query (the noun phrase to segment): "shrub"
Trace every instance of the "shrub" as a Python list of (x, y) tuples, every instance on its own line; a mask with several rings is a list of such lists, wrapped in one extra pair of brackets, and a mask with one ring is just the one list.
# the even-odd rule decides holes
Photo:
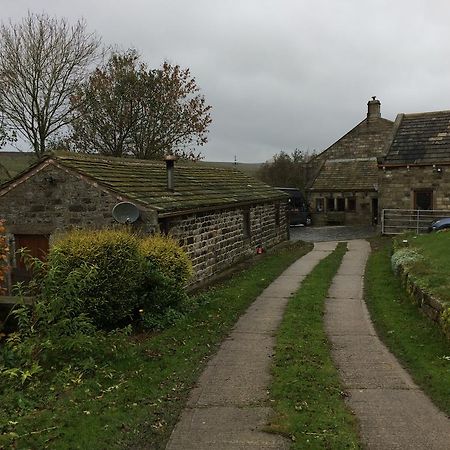
[(122, 323), (131, 317), (139, 303), (140, 289), (144, 276), (145, 262), (139, 247), (139, 240), (132, 234), (124, 230), (99, 230), (95, 231), (77, 230), (68, 233), (60, 237), (51, 249), (48, 256), (48, 271), (43, 282), (43, 295), (54, 303), (60, 303), (60, 308), (70, 308), (74, 315), (83, 313), (93, 320), (95, 325), (102, 328), (111, 328)]
[(173, 237), (158, 234), (145, 238), (141, 243), (140, 247), (144, 256), (152, 265), (151, 267), (156, 269), (165, 276), (179, 283), (186, 283), (193, 274), (192, 264), (188, 256)]
[(391, 262), (394, 273), (398, 273), (400, 267), (410, 268), (417, 263), (423, 260), (423, 256), (415, 249), (409, 248), (401, 248), (394, 252), (391, 258)]

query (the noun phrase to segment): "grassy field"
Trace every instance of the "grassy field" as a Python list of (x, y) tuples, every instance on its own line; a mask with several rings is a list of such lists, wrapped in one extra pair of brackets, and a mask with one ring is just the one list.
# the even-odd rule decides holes
[(427, 234), (416, 236), (407, 236), (409, 248), (415, 248), (423, 256), (423, 260), (415, 264), (411, 269), (412, 273), (417, 277), (420, 284), (424, 288), (434, 294), (450, 306), (450, 233), (449, 231)]
[[(414, 380), (445, 413), (450, 415), (450, 343), (438, 326), (422, 315), (417, 305), (413, 304), (401, 285), (399, 280), (392, 272), (390, 261), (391, 246), (389, 241), (381, 242), (376, 240), (372, 242), (373, 251), (367, 264), (365, 279), (365, 297), (373, 321), (378, 333), (381, 338), (412, 376)], [(447, 244), (450, 234), (444, 233), (431, 236), (423, 236), (413, 241), (424, 249), (424, 253), (431, 258), (435, 255), (440, 255), (441, 261), (445, 260), (445, 252), (439, 247)], [(433, 262), (431, 270), (436, 267)]]
[(158, 334), (130, 335), (123, 350), (101, 367), (97, 367), (93, 375), (86, 377), (81, 374), (68, 380), (61, 375), (64, 382), (47, 385), (45, 381), (24, 387), (23, 391), (0, 395), (1, 410), (0, 415), (0, 448), (43, 448), (62, 449), (149, 448), (156, 449), (163, 448), (193, 385), (209, 356), (214, 353), (218, 345), (227, 334), (237, 319), (267, 285), (289, 265), (312, 248), (311, 244), (297, 243), (258, 258), (256, 263), (206, 293), (202, 293), (201, 307), (173, 326)]
[(339, 244), (335, 252), (322, 261), (303, 282), (300, 289), (289, 302), (283, 321), (278, 333), (273, 372), (274, 377), (271, 389), (276, 414), (270, 429), (290, 437), (293, 442), (292, 447), (296, 449), (351, 449), (360, 448), (356, 419), (347, 408), (344, 402), (345, 394), (339, 381), (337, 371), (331, 359), (329, 346), (323, 325), (324, 303), (329, 287), (346, 251), (346, 244)]

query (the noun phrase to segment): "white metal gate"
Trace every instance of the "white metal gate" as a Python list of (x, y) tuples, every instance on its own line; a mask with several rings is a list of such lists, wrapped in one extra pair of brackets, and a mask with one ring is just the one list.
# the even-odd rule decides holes
[(450, 210), (417, 210), (395, 209), (383, 209), (381, 217), (382, 234), (398, 234), (409, 231), (413, 231), (417, 234), (427, 232), (430, 225), (433, 221), (446, 217), (450, 217)]

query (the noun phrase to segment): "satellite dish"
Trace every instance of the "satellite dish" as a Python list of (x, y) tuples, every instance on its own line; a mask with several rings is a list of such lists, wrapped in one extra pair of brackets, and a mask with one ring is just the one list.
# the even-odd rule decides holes
[(120, 202), (113, 207), (112, 214), (116, 221), (123, 224), (127, 224), (134, 223), (138, 219), (140, 215), (140, 211), (133, 203), (127, 202)]

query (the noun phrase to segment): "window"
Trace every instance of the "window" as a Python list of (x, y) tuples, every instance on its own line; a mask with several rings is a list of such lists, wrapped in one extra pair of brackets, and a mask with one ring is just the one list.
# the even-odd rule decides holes
[(334, 211), (334, 198), (327, 198), (327, 211)]
[(433, 208), (433, 190), (428, 189), (424, 190), (418, 190), (414, 192), (414, 209), (421, 210), (432, 210)]
[(345, 211), (345, 199), (343, 198), (337, 198), (337, 211)]
[(356, 199), (354, 198), (348, 198), (348, 211), (355, 211), (356, 209)]
[(324, 209), (324, 199), (322, 198), (316, 198), (315, 203), (315, 210), (318, 212), (322, 212)]
[(245, 239), (249, 239), (251, 236), (251, 232), (250, 213), (250, 209), (245, 209), (243, 212), (243, 235)]

